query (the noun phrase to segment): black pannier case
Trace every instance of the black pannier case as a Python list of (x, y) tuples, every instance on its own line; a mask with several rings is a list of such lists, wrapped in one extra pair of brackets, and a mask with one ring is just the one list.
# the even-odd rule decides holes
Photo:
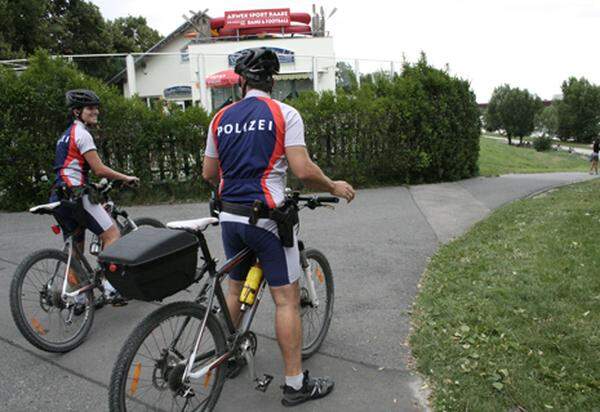
[(99, 255), (98, 260), (109, 282), (126, 298), (147, 301), (161, 300), (186, 288), (195, 281), (199, 240), (195, 235), (184, 231), (156, 228), (142, 227), (130, 233), (109, 246)]

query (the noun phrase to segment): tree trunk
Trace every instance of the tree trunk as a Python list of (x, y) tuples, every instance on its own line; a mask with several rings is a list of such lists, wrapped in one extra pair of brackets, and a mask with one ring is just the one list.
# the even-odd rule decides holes
[(509, 135), (507, 135), (508, 140), (508, 144), (511, 145), (512, 145), (512, 137)]

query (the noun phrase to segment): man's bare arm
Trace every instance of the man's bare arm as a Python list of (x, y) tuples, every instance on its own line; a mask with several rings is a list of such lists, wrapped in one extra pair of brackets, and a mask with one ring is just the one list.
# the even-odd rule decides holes
[(220, 183), (219, 168), (219, 160), (216, 158), (205, 156), (204, 158), (202, 175), (204, 179), (210, 183), (211, 185), (216, 186)]
[(293, 146), (285, 148), (286, 157), (292, 173), (302, 181), (304, 185), (313, 190), (328, 192), (335, 196), (341, 197), (345, 199), (349, 202), (355, 197), (355, 192), (351, 185), (344, 181), (333, 181), (325, 175), (318, 165), (315, 164), (310, 158), (307, 149), (303, 146)]

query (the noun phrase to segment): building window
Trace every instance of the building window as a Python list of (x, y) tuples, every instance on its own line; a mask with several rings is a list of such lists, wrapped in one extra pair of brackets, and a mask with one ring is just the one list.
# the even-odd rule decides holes
[(288, 79), (284, 80), (279, 80), (275, 82), (274, 88), (271, 95), (273, 98), (281, 101), (298, 97), (299, 93), (305, 91), (309, 91), (313, 90), (313, 82), (309, 79)]
[(180, 49), (180, 62), (183, 63), (189, 62), (189, 55), (188, 48), (187, 44), (184, 48)]

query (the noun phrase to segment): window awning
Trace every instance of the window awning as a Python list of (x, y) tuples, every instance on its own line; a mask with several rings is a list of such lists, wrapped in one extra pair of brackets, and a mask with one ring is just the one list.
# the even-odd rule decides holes
[(282, 73), (272, 76), (277, 80), (294, 80), (311, 79), (312, 77), (312, 72), (295, 72), (291, 73)]
[(212, 88), (216, 88), (229, 87), (234, 86), (238, 84), (239, 77), (233, 70), (229, 69), (215, 73), (211, 75), (206, 78), (206, 83), (207, 87)]

